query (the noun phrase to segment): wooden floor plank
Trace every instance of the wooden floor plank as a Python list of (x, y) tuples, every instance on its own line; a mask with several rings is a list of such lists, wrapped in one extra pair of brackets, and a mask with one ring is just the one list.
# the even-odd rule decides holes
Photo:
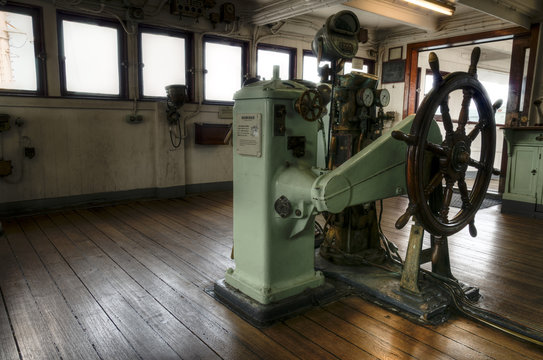
[(152, 254), (167, 265), (176, 264), (176, 268), (179, 268), (182, 275), (185, 280), (203, 289), (212, 279), (200, 271), (196, 266), (191, 263), (192, 256), (185, 256), (185, 253), (175, 252), (151, 239), (117, 218), (111, 215), (107, 211), (96, 209), (91, 211), (81, 210), (77, 213), (89, 221), (94, 217), (99, 221), (107, 223), (106, 231), (110, 226), (113, 227), (121, 233), (123, 237), (131, 240), (130, 246), (135, 246)]
[(233, 215), (232, 206), (230, 205), (226, 205), (220, 202), (201, 196), (196, 197), (187, 197), (183, 199), (189, 203), (198, 207), (203, 207), (207, 210), (212, 212), (226, 217), (232, 219)]
[(9, 317), (7, 311), (7, 307), (4, 302), (4, 294), (0, 285), (0, 359), (19, 359), (19, 353), (16, 341), (14, 332), (12, 329), (11, 319)]
[(543, 360), (543, 351), (542, 347), (536, 345), (525, 341), (521, 341), (503, 332), (475, 322), (469, 319), (459, 316), (455, 316), (452, 320), (452, 324), (468, 332), (474, 336), (478, 336), (486, 339), (494, 343), (499, 344), (519, 353), (524, 357), (536, 360)]
[(322, 360), (333, 360), (338, 358), (324, 349), (319, 345), (304, 337), (281, 322), (280, 322), (262, 330), (267, 336), (289, 349), (293, 354), (301, 359)]
[(8, 240), (13, 252), (19, 263), (29, 288), (35, 300), (46, 323), (52, 338), (63, 358), (76, 359), (100, 359), (84, 328), (77, 318), (53, 279), (30, 243), (28, 239), (36, 236), (43, 237), (43, 233), (37, 228), (32, 220), (21, 220), (19, 224), (26, 236), (21, 232), (17, 232), (18, 236), (10, 236)]
[(321, 326), (343, 338), (379, 359), (385, 358), (390, 359), (415, 359), (411, 354), (400, 350), (394, 345), (387, 343), (382, 339), (382, 335), (376, 336), (368, 332), (364, 329), (353, 325), (330, 312), (320, 309), (315, 309), (306, 313), (305, 316)]
[(189, 228), (194, 232), (220, 243), (225, 246), (230, 247), (232, 246), (233, 242), (232, 234), (221, 233), (208, 223), (199, 218), (188, 213), (184, 212), (182, 208), (178, 208), (172, 201), (155, 201), (150, 204), (155, 208), (160, 209), (161, 213), (165, 214), (182, 226)]
[(10, 221), (4, 221), (3, 225), (6, 235), (0, 237), (0, 286), (5, 299), (5, 304), (12, 323), (14, 334), (17, 339), (21, 355), (23, 359), (59, 359), (61, 358), (57, 347), (52, 338), (46, 323), (34, 298), (31, 293), (23, 274), (11, 249), (8, 241), (8, 237), (17, 236), (21, 232), (17, 225)]
[(188, 227), (172, 219), (168, 212), (164, 212), (153, 207), (145, 207), (139, 204), (134, 204), (132, 208), (141, 213), (149, 217), (151, 217), (167, 228), (182, 236), (183, 243), (191, 244), (198, 248), (200, 245), (206, 249), (199, 249), (207, 253), (209, 251), (217, 255), (222, 256), (222, 261), (226, 260), (230, 262), (230, 256), (231, 246), (227, 246), (210, 238), (193, 231)]
[(390, 344), (383, 348), (396, 347), (400, 350), (411, 355), (416, 358), (423, 359), (427, 358), (436, 359), (446, 359), (451, 360), (453, 357), (443, 353), (422, 342), (407, 336), (403, 333), (364, 314), (347, 307), (340, 303), (334, 303), (325, 307), (325, 310), (333, 314), (355, 326), (373, 335), (374, 337), (379, 338)]
[[(356, 297), (349, 297), (264, 329), (255, 329), (205, 292), (235, 263), (229, 258), (232, 242), (232, 191), (197, 195), (182, 199), (129, 202), (124, 204), (22, 218), (4, 224), (8, 234), (0, 238), (0, 341), (7, 340), (11, 358), (14, 344), (20, 347), (21, 359), (67, 357), (67, 348), (80, 346), (73, 340), (85, 335), (99, 358), (132, 359), (195, 358), (248, 359), (373, 359), (377, 358), (458, 359), (543, 359), (543, 348), (455, 315), (446, 324), (439, 326), (421, 326)], [(452, 270), (458, 277), (480, 287), (483, 294), (480, 306), (535, 326), (543, 325), (543, 286), (540, 281), (543, 276), (543, 221), (525, 220), (500, 214), (499, 209), (490, 208), (478, 212), (476, 220), (481, 235), (473, 240), (465, 229), (449, 239)], [(397, 230), (394, 223), (407, 204), (407, 198), (385, 199), (382, 226), (388, 237), (397, 243), (401, 253), (405, 254), (409, 233), (407, 229)], [(51, 314), (43, 314), (44, 304), (50, 303), (58, 316), (60, 308), (70, 312), (83, 332), (76, 330), (74, 336), (50, 334), (63, 320), (55, 319), (51, 325)], [(16, 240), (22, 236), (12, 250), (11, 242)], [(31, 282), (24, 277), (31, 274)], [(425, 246), (430, 242), (426, 235)]]
[(289, 327), (315, 343), (317, 343), (326, 350), (338, 358), (347, 360), (378, 359), (365, 350), (360, 348), (324, 327), (323, 327), (304, 316), (300, 316), (286, 321), (285, 324)]
[[(186, 258), (190, 264), (197, 264), (200, 266), (194, 268), (210, 279), (216, 279), (222, 276), (225, 268), (228, 264), (228, 259), (217, 257), (213, 258), (216, 262), (210, 260), (210, 257), (206, 257), (207, 253), (203, 250), (201, 246), (196, 246), (192, 243), (186, 244), (182, 242), (183, 237), (161, 225), (157, 222), (144, 216), (139, 215), (134, 211), (129, 209), (116, 207), (107, 210), (112, 214), (153, 241), (177, 254)], [(219, 266), (222, 262), (223, 266)]]
[[(81, 215), (103, 232), (117, 244), (119, 248), (102, 244), (108, 252), (120, 265), (131, 261), (126, 256), (122, 256), (121, 248), (141, 264), (139, 266), (133, 264), (126, 268), (134, 279), (140, 284), (156, 299), (160, 299), (161, 304), (194, 333), (203, 340), (223, 359), (249, 359), (257, 357), (230, 332), (226, 331), (223, 326), (207, 316), (205, 309), (198, 304), (191, 301), (186, 297), (185, 292), (181, 292), (169, 284), (176, 282), (183, 284), (183, 288), (195, 285), (183, 278), (186, 271), (180, 272), (175, 270), (162, 259), (154, 255), (155, 249), (142, 247), (130, 237), (122, 233), (103, 219), (88, 211), (80, 211)], [(140, 271), (143, 266), (150, 271)], [(206, 296), (201, 288), (201, 296)]]
[[(89, 243), (88, 238), (82, 236), (73, 230), (72, 226), (60, 215), (54, 215), (55, 223), (48, 219), (42, 218), (38, 221), (39, 226), (47, 235), (49, 239), (55, 246), (70, 266), (75, 271), (115, 324), (124, 336), (142, 359), (152, 359), (175, 358), (179, 357), (136, 310), (127, 298), (131, 298), (133, 294), (126, 294), (126, 298), (117, 285), (117, 280), (115, 276), (117, 272), (102, 264), (104, 255), (87, 251), (87, 246), (79, 246), (84, 243)], [(120, 278), (126, 281), (131, 281), (125, 278)]]
[(408, 320), (356, 297), (349, 297), (340, 301), (351, 307), (353, 311), (359, 311), (364, 314), (393, 328), (398, 331), (439, 351), (456, 359), (492, 359), (491, 357), (476, 349), (470, 347), (462, 343), (441, 334), (438, 329), (430, 327), (417, 326)]
[(32, 235), (28, 234), (29, 240), (49, 273), (56, 283), (64, 298), (69, 305), (74, 315), (82, 325), (91, 342), (102, 359), (112, 358), (129, 360), (139, 358), (139, 356), (122, 334), (111, 319), (89, 291), (85, 285), (50, 241), (44, 241), (34, 222), (26, 224), (26, 229), (31, 231)]
[(167, 203), (172, 205), (176, 208), (182, 208), (184, 212), (193, 216), (195, 221), (205, 226), (211, 226), (213, 230), (221, 234), (225, 234), (232, 235), (232, 219), (223, 215), (216, 213), (209, 212), (206, 208), (199, 205), (195, 205), (183, 199), (177, 199), (173, 201)]
[[(137, 247), (132, 247), (130, 251), (133, 256), (144, 266), (151, 270), (155, 273), (160, 275), (160, 279), (178, 293), (180, 297), (188, 299), (192, 305), (198, 305), (202, 316), (207, 318), (212, 322), (220, 324), (223, 329), (234, 334), (237, 339), (246, 347), (251, 351), (261, 357), (270, 359), (281, 358), (289, 359), (293, 356), (282, 346), (276, 343), (271, 339), (267, 338), (263, 333), (256, 331), (244, 321), (210, 297), (205, 294), (202, 288), (196, 286), (179, 275), (185, 273), (185, 264), (178, 261), (174, 258), (170, 258), (171, 262), (167, 264), (154, 261), (152, 261), (146, 253), (136, 252)], [(164, 248), (156, 246), (155, 248), (148, 248), (147, 250), (154, 254), (158, 252), (164, 252)], [(142, 276), (140, 271), (135, 270), (131, 272), (132, 276), (139, 278)], [(110, 251), (111, 255), (119, 256), (121, 254), (116, 251)], [(116, 261), (123, 264), (126, 264), (120, 257), (116, 257)], [(233, 346), (233, 349), (242, 350), (240, 347)], [(129, 241), (132, 237), (126, 237), (125, 241)], [(191, 328), (194, 332), (199, 330)], [(128, 264), (124, 267), (128, 268)], [(211, 286), (210, 282), (207, 286)], [(237, 343), (233, 341), (233, 345)]]
[[(124, 267), (119, 265), (112, 256), (111, 252), (119, 248), (109, 238), (91, 224), (71, 212), (67, 217), (74, 226), (64, 223), (64, 228), (70, 228), (70, 238), (86, 238), (91, 241), (79, 242), (82, 250), (91, 255), (95, 265), (112, 275), (111, 282), (123, 297), (138, 313), (155, 333), (176, 353), (178, 357), (209, 359), (219, 358), (205, 343), (185, 327), (183, 323), (163, 307), (161, 303), (151, 296), (146, 289), (131, 276), (132, 269), (128, 267), (138, 265), (120, 248), (119, 253), (129, 258)], [(62, 223), (62, 216), (52, 216), (53, 221)], [(139, 268), (141, 272), (149, 275), (147, 269)]]

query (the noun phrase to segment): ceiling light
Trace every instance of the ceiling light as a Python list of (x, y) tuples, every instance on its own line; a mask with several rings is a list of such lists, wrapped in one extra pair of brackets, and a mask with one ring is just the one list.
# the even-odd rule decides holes
[(433, 0), (404, 0), (404, 1), (438, 12), (447, 15), (453, 15), (455, 8), (454, 6), (449, 4), (443, 3)]

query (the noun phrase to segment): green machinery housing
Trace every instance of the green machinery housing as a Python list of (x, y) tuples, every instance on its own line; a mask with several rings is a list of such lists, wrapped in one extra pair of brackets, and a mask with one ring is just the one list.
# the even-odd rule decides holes
[[(342, 11), (328, 19), (313, 41), (312, 48), (318, 60), (329, 60), (332, 65), (319, 68), (322, 84), (279, 79), (277, 66), (272, 79), (248, 84), (235, 94), (233, 131), (234, 215), (233, 234), (235, 267), (227, 270), (224, 279), (217, 281), (214, 292), (217, 297), (254, 324), (262, 325), (311, 305), (318, 296), (332, 298), (336, 286), (329, 279), (343, 280), (350, 284), (361, 283), (361, 289), (418, 317), (428, 319), (448, 306), (452, 300), (420, 276), (420, 264), (431, 261), (433, 274), (457, 283), (450, 271), (447, 237), (469, 225), (471, 234), (476, 235), (474, 217), (484, 197), (491, 176), (495, 142), (494, 110), (482, 86), (476, 79), (477, 50), (472, 56), (472, 64), (468, 72), (453, 73), (445, 78), (440, 77), (438, 57), (430, 55), (430, 64), (434, 73), (434, 88), (421, 104), (419, 112), (398, 122), (386, 132), (382, 126), (389, 118), (383, 110), (391, 98), (386, 90), (379, 90), (376, 76), (354, 72), (339, 76), (343, 63), (357, 53), (361, 27), (351, 11)], [(399, 229), (413, 219), (409, 249), (405, 262), (399, 262), (392, 246), (376, 225), (375, 201), (408, 193), (410, 205), (396, 224)], [(448, 105), (449, 93), (459, 91), (463, 94), (462, 109), (455, 125), (451, 119)], [(324, 238), (319, 255), (315, 251), (315, 217), (322, 212), (326, 220)], [(480, 120), (473, 131), (465, 133), (470, 103), (477, 107)], [(456, 213), (449, 211), (454, 186), (460, 189), (462, 209)], [(480, 135), (482, 146), (479, 159), (471, 159), (471, 143)], [(472, 189), (467, 189), (465, 177), (468, 167), (477, 171)], [(431, 249), (421, 249), (424, 230), (431, 234)], [(434, 117), (439, 107), (444, 129), (443, 137)], [(317, 163), (319, 152), (325, 152), (325, 162)], [(429, 306), (428, 298), (442, 299)], [(377, 262), (379, 271), (367, 267)]]

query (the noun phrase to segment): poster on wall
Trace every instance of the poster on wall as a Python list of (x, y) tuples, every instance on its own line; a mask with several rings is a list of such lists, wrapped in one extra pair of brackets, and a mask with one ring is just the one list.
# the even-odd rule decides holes
[(393, 60), (395, 61), (384, 62), (382, 65), (382, 83), (387, 83), (404, 82), (405, 72), (405, 60)]

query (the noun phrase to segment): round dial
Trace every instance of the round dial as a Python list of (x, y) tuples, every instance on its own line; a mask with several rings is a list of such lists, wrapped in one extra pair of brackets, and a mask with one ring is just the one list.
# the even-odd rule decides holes
[(383, 107), (388, 106), (388, 105), (390, 102), (390, 94), (388, 90), (386, 89), (382, 89), (377, 91), (377, 101), (378, 105)]
[(374, 93), (372, 89), (368, 88), (363, 88), (365, 89), (360, 89), (357, 93), (357, 102), (359, 106), (363, 105), (368, 107), (372, 105), (374, 101)]

